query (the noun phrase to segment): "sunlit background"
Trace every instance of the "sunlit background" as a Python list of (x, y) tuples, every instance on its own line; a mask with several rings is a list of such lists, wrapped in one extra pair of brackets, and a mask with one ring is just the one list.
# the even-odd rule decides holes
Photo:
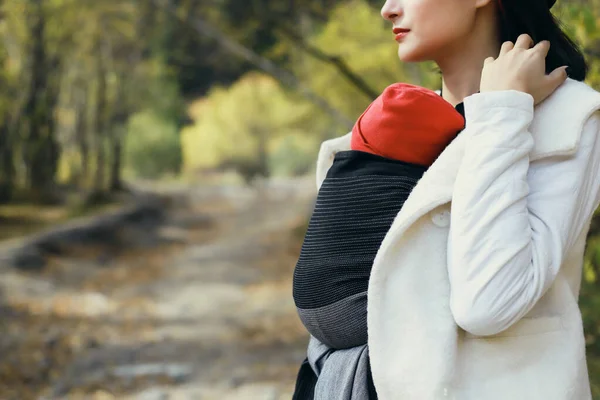
[[(401, 64), (390, 28), (378, 15), (383, 0), (0, 0), (0, 399), (290, 399), (299, 365), (304, 360), (308, 335), (296, 315), (290, 282), (316, 194), (314, 170), (320, 142), (346, 133), (368, 104), (390, 83), (402, 81), (437, 89), (441, 80), (432, 63)], [(600, 399), (600, 282), (600, 219), (595, 219), (590, 230), (581, 302), (587, 337), (589, 367), (595, 398)], [(600, 89), (600, 0), (559, 1), (553, 10), (562, 19), (569, 34), (581, 44), (592, 67), (587, 83)]]

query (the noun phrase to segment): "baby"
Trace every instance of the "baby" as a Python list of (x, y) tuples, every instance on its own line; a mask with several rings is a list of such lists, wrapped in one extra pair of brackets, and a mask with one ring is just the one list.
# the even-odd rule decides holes
[(383, 239), (414, 186), (431, 164), (464, 127), (462, 107), (455, 108), (436, 93), (424, 88), (398, 82), (390, 86), (369, 106), (356, 122), (351, 135), (351, 150), (338, 152), (321, 186), (296, 267), (294, 272), (293, 295), (300, 319), (311, 335), (306, 357), (301, 366), (297, 378), (294, 399), (330, 398), (332, 393), (350, 399), (349, 393), (362, 393), (375, 400), (377, 396), (371, 374), (367, 340), (367, 290), (372, 264)]
[(351, 134), (351, 150), (338, 152), (322, 184), (294, 273), (293, 294), (299, 317), (312, 336), (331, 348), (342, 349), (367, 344), (366, 304), (368, 282), (372, 264), (381, 242), (411, 191), (426, 170), (463, 128), (465, 123), (463, 115), (434, 91), (405, 83), (396, 83), (386, 88), (378, 98), (374, 100), (356, 122)]
[(423, 166), (430, 166), (444, 149), (464, 126), (464, 118), (454, 107), (435, 92), (425, 88), (404, 83), (396, 83), (386, 88), (380, 96), (373, 102), (359, 118), (352, 131), (351, 146), (353, 150), (367, 152), (389, 158)]

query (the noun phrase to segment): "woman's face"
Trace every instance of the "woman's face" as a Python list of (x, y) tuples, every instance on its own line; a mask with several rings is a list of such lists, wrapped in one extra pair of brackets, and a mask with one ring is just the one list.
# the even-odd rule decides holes
[(391, 34), (390, 40), (394, 40), (394, 35), (399, 45), (398, 55), (401, 61), (412, 62), (431, 60), (436, 61), (447, 57), (459, 47), (461, 43), (469, 42), (468, 38), (473, 32), (476, 10), (490, 1), (488, 0), (387, 0), (382, 8), (381, 13), (384, 19), (392, 22), (392, 28), (410, 30), (405, 34)]

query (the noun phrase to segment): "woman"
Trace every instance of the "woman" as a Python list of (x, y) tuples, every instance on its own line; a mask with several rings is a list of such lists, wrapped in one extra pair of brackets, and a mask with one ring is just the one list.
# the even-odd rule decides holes
[[(583, 83), (588, 68), (578, 48), (564, 35), (550, 13), (553, 0), (387, 0), (382, 9), (382, 16), (392, 23), (401, 62), (435, 61), (442, 72), (442, 97), (464, 114), (466, 125), (463, 131), (448, 145), (413, 188), (375, 252), (369, 278), (367, 311), (368, 346), (344, 359), (344, 351), (321, 351), (322, 344), (311, 338), (308, 355), (299, 373), (295, 399), (446, 399), (469, 400), (523, 399), (532, 400), (591, 400), (581, 316), (577, 305), (586, 237), (594, 210), (600, 205), (600, 94)], [(338, 152), (350, 150), (351, 133), (322, 143), (317, 162), (317, 184), (320, 188)], [(333, 359), (339, 376), (326, 372)], [(338, 367), (348, 359), (345, 369)], [(365, 366), (368, 348), (368, 370)]]

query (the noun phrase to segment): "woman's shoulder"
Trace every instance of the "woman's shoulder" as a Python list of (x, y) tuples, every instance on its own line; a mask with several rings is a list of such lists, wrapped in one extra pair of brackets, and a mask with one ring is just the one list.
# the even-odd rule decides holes
[(566, 107), (568, 109), (576, 109), (578, 103), (591, 101), (596, 102), (600, 97), (600, 93), (585, 82), (567, 78), (567, 80), (562, 84), (544, 101), (536, 107)]
[[(598, 118), (597, 110), (600, 110), (600, 93), (586, 83), (567, 78), (567, 80), (552, 93), (547, 99), (535, 106), (534, 116), (531, 127), (534, 134), (545, 135), (549, 132), (560, 131), (561, 135), (556, 135), (555, 140), (563, 139), (568, 140), (571, 135), (572, 139), (578, 143), (579, 137), (587, 121), (591, 118)], [(541, 140), (544, 138), (540, 137), (537, 139)]]

